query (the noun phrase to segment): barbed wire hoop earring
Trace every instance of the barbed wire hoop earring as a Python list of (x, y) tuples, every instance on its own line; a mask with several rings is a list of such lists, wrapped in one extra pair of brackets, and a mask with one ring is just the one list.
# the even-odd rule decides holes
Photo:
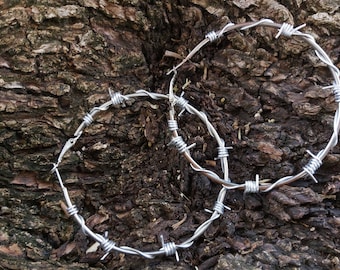
[[(118, 92), (109, 92), (110, 100), (99, 106), (95, 107), (87, 113), (71, 138), (66, 141), (51, 171), (57, 178), (65, 199), (68, 214), (79, 224), (83, 233), (99, 243), (104, 253), (103, 259), (112, 251), (141, 256), (151, 259), (159, 255), (169, 256), (174, 254), (179, 261), (178, 249), (189, 248), (196, 239), (204, 233), (212, 222), (220, 217), (228, 207), (223, 204), (227, 190), (237, 189), (252, 193), (259, 192), (267, 192), (277, 187), (291, 183), (308, 175), (315, 181), (314, 173), (322, 164), (323, 158), (337, 145), (340, 126), (340, 72), (325, 52), (316, 42), (313, 36), (300, 32), (301, 26), (295, 28), (288, 24), (277, 24), (267, 18), (259, 21), (237, 24), (229, 23), (217, 32), (212, 31), (206, 35), (205, 39), (196, 46), (181, 63), (172, 69), (169, 73), (175, 72), (169, 86), (168, 94), (162, 94), (139, 90), (130, 94), (123, 95)], [(230, 147), (226, 146), (225, 143), (209, 120), (206, 114), (190, 105), (183, 95), (175, 96), (173, 89), (176, 73), (184, 63), (190, 60), (202, 47), (211, 42), (234, 30), (244, 31), (259, 26), (278, 28), (277, 38), (281, 35), (298, 37), (307, 42), (314, 49), (318, 58), (327, 65), (334, 79), (333, 85), (323, 87), (333, 89), (334, 97), (337, 107), (334, 117), (332, 136), (326, 146), (316, 154), (306, 151), (312, 157), (301, 172), (293, 176), (285, 176), (272, 183), (262, 180), (256, 174), (255, 181), (246, 181), (242, 184), (233, 183), (229, 177), (228, 159)], [(215, 202), (211, 216), (196, 229), (191, 237), (183, 242), (178, 244), (171, 242), (166, 243), (161, 235), (162, 247), (157, 251), (143, 251), (130, 247), (117, 245), (117, 243), (104, 236), (94, 232), (87, 226), (77, 207), (72, 201), (62, 179), (59, 169), (65, 155), (77, 142), (82, 135), (85, 128), (91, 125), (96, 115), (102, 111), (106, 111), (113, 106), (120, 106), (128, 100), (132, 101), (141, 98), (147, 98), (155, 100), (165, 100), (169, 105), (168, 127), (171, 135), (170, 146), (176, 147), (179, 152), (190, 164), (194, 170), (206, 176), (212, 181), (222, 186)], [(194, 145), (188, 145), (179, 134), (179, 127), (176, 118), (185, 112), (197, 116), (205, 125), (209, 134), (217, 141), (217, 158), (220, 162), (223, 175), (221, 178), (217, 173), (200, 166), (190, 154), (190, 150)], [(181, 111), (177, 114), (176, 106)]]

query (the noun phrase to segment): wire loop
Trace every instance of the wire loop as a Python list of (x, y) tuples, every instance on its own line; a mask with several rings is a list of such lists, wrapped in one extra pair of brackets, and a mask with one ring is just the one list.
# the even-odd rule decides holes
[[(85, 219), (79, 213), (78, 209), (72, 202), (70, 198), (66, 187), (64, 186), (62, 178), (59, 172), (58, 167), (66, 153), (69, 151), (83, 133), (84, 128), (94, 120), (94, 117), (98, 112), (106, 110), (111, 106), (117, 105), (128, 99), (134, 100), (136, 98), (148, 97), (156, 100), (163, 99), (170, 99), (169, 95), (154, 93), (143, 90), (139, 90), (134, 93), (125, 96), (118, 94), (111, 94), (112, 99), (98, 107), (94, 107), (77, 129), (74, 137), (67, 140), (59, 155), (57, 163), (54, 163), (51, 172), (55, 173), (62, 189), (67, 206), (67, 211), (80, 226), (83, 233), (98, 242), (105, 253), (102, 260), (113, 250), (127, 254), (138, 255), (150, 259), (163, 254), (167, 256), (175, 254), (177, 261), (179, 258), (177, 248), (189, 248), (193, 243), (209, 226), (213, 221), (217, 219), (216, 213), (222, 213), (222, 205), (218, 203), (216, 205), (217, 212), (210, 217), (207, 221), (197, 228), (192, 237), (180, 244), (175, 244), (174, 242), (164, 243), (161, 249), (157, 251), (144, 252), (127, 246), (117, 246), (116, 242), (112, 241), (107, 238), (93, 232), (90, 228), (86, 226)], [(189, 151), (195, 144), (188, 146), (181, 137), (177, 135), (178, 123), (174, 118), (175, 112), (173, 109), (174, 104), (179, 100), (179, 104), (192, 114), (196, 114), (205, 124), (209, 132), (217, 141), (220, 147), (224, 146), (224, 142), (220, 137), (203, 112), (199, 111), (193, 107), (183, 98), (174, 95), (171, 97), (174, 101), (170, 105), (169, 117), (168, 122), (169, 130), (173, 133), (169, 144), (174, 146), (190, 161), (197, 163), (192, 160)], [(202, 172), (209, 172), (209, 175), (219, 179), (217, 174), (199, 167)], [(225, 195), (222, 191), (223, 195), (219, 195), (219, 202), (223, 201)], [(222, 183), (228, 183), (221, 179)], [(222, 190), (226, 190), (223, 186)]]
[(264, 18), (265, 19), (262, 19), (258, 21), (248, 24), (247, 25), (240, 28), (240, 30), (246, 30), (260, 25), (273, 24), (274, 22), (272, 20)]

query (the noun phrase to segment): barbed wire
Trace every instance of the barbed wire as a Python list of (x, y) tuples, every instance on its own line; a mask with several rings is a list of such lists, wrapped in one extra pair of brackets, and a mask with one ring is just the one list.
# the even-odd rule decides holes
[[(213, 222), (221, 217), (226, 209), (231, 209), (223, 204), (228, 190), (238, 189), (248, 193), (266, 192), (283, 185), (289, 184), (309, 175), (316, 183), (315, 172), (322, 164), (323, 159), (337, 145), (340, 125), (340, 71), (332, 62), (326, 53), (316, 42), (312, 35), (299, 32), (305, 25), (294, 27), (286, 23), (278, 24), (268, 19), (258, 21), (238, 24), (228, 23), (220, 30), (216, 32), (212, 31), (176, 66), (168, 74), (174, 73), (169, 85), (167, 94), (154, 93), (142, 89), (130, 94), (124, 95), (109, 89), (110, 100), (99, 106), (95, 107), (86, 114), (71, 138), (66, 141), (51, 171), (57, 178), (67, 206), (67, 212), (79, 225), (83, 233), (99, 243), (104, 253), (103, 259), (112, 251), (141, 256), (150, 259), (160, 255), (170, 256), (175, 255), (177, 262), (179, 258), (178, 250), (190, 247), (208, 228)], [(230, 146), (226, 146), (225, 142), (218, 133), (209, 120), (206, 114), (192, 106), (184, 96), (184, 92), (179, 96), (174, 94), (175, 77), (180, 67), (189, 60), (202, 48), (207, 44), (221, 38), (226, 34), (235, 30), (244, 31), (258, 26), (273, 27), (279, 29), (275, 39), (283, 35), (289, 37), (294, 36), (303, 40), (313, 47), (318, 58), (327, 65), (334, 79), (332, 85), (323, 87), (325, 89), (333, 89), (334, 96), (337, 107), (334, 117), (333, 132), (331, 137), (325, 148), (314, 154), (307, 149), (307, 153), (311, 156), (310, 160), (297, 175), (283, 177), (271, 183), (266, 179), (260, 180), (260, 176), (256, 173), (255, 180), (246, 180), (243, 184), (233, 183), (229, 176), (229, 166), (228, 161)], [(171, 138), (168, 145), (176, 148), (179, 152), (190, 164), (193, 170), (204, 175), (214, 182), (221, 185), (221, 189), (218, 195), (212, 210), (207, 210), (211, 215), (207, 220), (197, 227), (192, 236), (181, 243), (165, 242), (161, 234), (161, 247), (154, 251), (144, 251), (126, 246), (120, 246), (105, 235), (101, 235), (92, 231), (86, 224), (85, 219), (80, 215), (77, 207), (72, 201), (60, 175), (59, 168), (65, 155), (77, 142), (82, 135), (85, 128), (92, 124), (97, 114), (112, 107), (127, 107), (125, 100), (131, 103), (137, 100), (146, 98), (157, 100), (166, 100), (169, 106), (168, 117), (168, 128)], [(207, 131), (217, 143), (217, 158), (221, 164), (222, 178), (215, 172), (207, 169), (198, 164), (191, 155), (190, 151), (196, 144), (188, 145), (179, 134), (179, 127), (176, 117), (180, 117), (183, 113), (188, 113), (199, 118), (206, 127)]]

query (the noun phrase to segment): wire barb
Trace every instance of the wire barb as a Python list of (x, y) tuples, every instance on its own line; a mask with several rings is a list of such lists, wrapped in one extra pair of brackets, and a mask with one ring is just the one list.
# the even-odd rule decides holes
[(182, 109), (178, 115), (179, 116), (181, 116), (187, 108), (189, 103), (190, 102), (183, 97), (184, 93), (183, 91), (182, 93), (178, 99), (176, 101), (175, 105), (179, 106)]
[(232, 149), (232, 147), (224, 146), (219, 146), (217, 147), (218, 153), (217, 158), (214, 159), (221, 159), (225, 157), (229, 157), (229, 151), (227, 151)]
[(165, 243), (163, 235), (160, 235), (162, 246), (161, 250), (163, 250), (166, 256), (170, 256), (175, 255), (177, 263), (179, 260), (179, 256), (177, 250), (177, 245), (173, 242), (171, 242)]
[(291, 37), (293, 35), (297, 34), (300, 29), (306, 26), (306, 24), (303, 24), (295, 28), (294, 27), (293, 25), (287, 23), (283, 23), (276, 36), (274, 37), (277, 39), (282, 35), (289, 37)]
[(205, 37), (206, 38), (208, 38), (210, 42), (212, 42), (216, 41), (219, 37), (219, 35), (214, 31), (210, 31), (212, 32), (207, 33)]
[(255, 181), (245, 181), (245, 187), (244, 191), (245, 195), (247, 193), (258, 193), (260, 189), (259, 184), (259, 176), (260, 175), (256, 174)]
[(182, 153), (183, 153), (194, 147), (196, 145), (195, 143), (190, 145), (191, 146), (187, 146), (187, 144), (186, 144), (181, 136), (175, 136), (177, 137), (173, 137), (168, 145), (171, 146), (175, 146), (181, 154)]
[(221, 202), (220, 201), (216, 201), (213, 209), (215, 211), (219, 214), (222, 215), (224, 214), (224, 210), (227, 209), (227, 210), (231, 210), (231, 208), (226, 206)]
[(113, 92), (109, 87), (109, 94), (111, 98), (112, 104), (113, 105), (118, 105), (122, 103), (126, 100), (127, 100), (127, 98), (119, 92)]
[(317, 170), (321, 167), (322, 163), (322, 161), (319, 157), (318, 155), (314, 155), (311, 151), (307, 150), (306, 152), (311, 156), (312, 156), (312, 158), (303, 168), (304, 171), (313, 179), (315, 183), (319, 183), (318, 182), (314, 175), (316, 171)]
[(340, 85), (339, 85), (335, 82), (333, 82), (333, 84), (329, 86), (323, 87), (323, 89), (333, 89), (333, 91), (335, 102), (340, 103)]
[(68, 214), (71, 216), (73, 216), (77, 214), (78, 212), (78, 210), (76, 205), (73, 205), (71, 206), (66, 209)]
[(116, 247), (116, 243), (114, 241), (110, 240), (107, 238), (106, 237), (104, 241), (100, 243), (102, 249), (105, 253), (101, 258), (100, 260), (104, 260), (109, 254), (111, 251), (112, 250)]
[(168, 127), (169, 131), (174, 131), (178, 130), (178, 124), (176, 120), (170, 120), (172, 119), (168, 120)]
[(84, 121), (86, 126), (92, 125), (91, 124), (94, 120), (91, 114), (89, 113), (87, 113), (83, 118)]
[(335, 102), (340, 103), (340, 85), (334, 83), (333, 86), (333, 91), (335, 99)]

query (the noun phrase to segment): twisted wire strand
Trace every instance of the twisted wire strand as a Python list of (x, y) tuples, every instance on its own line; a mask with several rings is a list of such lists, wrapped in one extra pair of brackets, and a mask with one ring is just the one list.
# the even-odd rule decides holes
[(219, 32), (218, 30), (218, 38), (221, 38), (222, 37), (224, 33), (228, 32), (229, 30), (230, 29), (235, 26), (235, 24), (231, 22), (227, 23)]
[(144, 252), (140, 250), (127, 246), (122, 246), (118, 248), (120, 249), (114, 249), (117, 251), (122, 253), (134, 255), (138, 255), (147, 259), (151, 259), (155, 258), (155, 255), (162, 255), (165, 253), (163, 252)]
[(156, 93), (150, 92), (143, 89), (139, 89), (141, 90), (137, 90), (135, 93), (126, 95), (128, 97), (136, 98), (141, 97), (148, 97), (155, 100), (163, 99), (167, 99), (168, 98), (167, 95)]
[[(336, 77), (339, 77), (340, 75), (339, 69), (335, 66), (327, 54), (322, 50), (315, 50), (315, 52), (317, 56), (321, 61), (327, 65), (332, 72), (334, 72)], [(314, 40), (313, 40), (314, 42), (316, 41)]]
[(331, 144), (330, 148), (332, 149), (333, 148), (337, 145), (338, 141), (338, 136), (340, 128), (340, 103), (338, 103), (338, 107), (334, 117), (333, 132), (332, 136), (330, 140), (329, 144)]
[(225, 187), (229, 189), (237, 189), (242, 187), (242, 185), (230, 182), (230, 179), (223, 179), (219, 177), (216, 173), (210, 170), (203, 168), (197, 164), (193, 165), (191, 161), (190, 164), (190, 165), (193, 170), (200, 173), (204, 175), (213, 181), (224, 186)]
[(246, 25), (240, 28), (240, 30), (245, 30), (256, 27), (256, 26), (265, 25), (265, 26), (269, 24), (273, 24), (275, 23), (271, 20), (266, 18), (264, 18), (260, 20)]
[[(170, 82), (168, 93), (169, 107), (169, 116), (168, 123), (170, 131), (171, 132), (172, 132), (173, 137), (176, 136), (178, 136), (177, 130), (178, 128), (178, 124), (176, 119), (175, 118), (175, 108), (176, 100), (174, 96), (174, 92), (173, 90), (175, 82), (175, 78), (177, 74), (177, 71), (174, 71), (174, 73)], [(184, 93), (182, 93), (181, 96), (182, 97)], [(184, 112), (185, 109), (181, 110)]]
[(78, 214), (74, 214), (73, 217), (78, 224), (80, 225), (82, 233), (86, 236), (90, 236), (94, 233), (86, 226), (85, 220), (81, 215), (77, 213)]

